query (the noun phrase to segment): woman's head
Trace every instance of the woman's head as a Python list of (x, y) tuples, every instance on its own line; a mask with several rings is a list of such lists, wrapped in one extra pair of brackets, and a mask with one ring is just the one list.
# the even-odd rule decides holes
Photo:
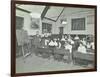
[(80, 42), (79, 46), (83, 46), (83, 44), (84, 43)]

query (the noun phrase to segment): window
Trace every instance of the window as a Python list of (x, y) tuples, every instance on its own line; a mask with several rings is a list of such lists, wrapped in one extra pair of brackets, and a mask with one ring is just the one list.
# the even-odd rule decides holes
[(75, 30), (85, 30), (85, 18), (78, 18), (76, 19), (72, 19), (72, 28), (70, 29)]
[(42, 26), (42, 33), (51, 33), (52, 25), (53, 24), (45, 23), (43, 21)]

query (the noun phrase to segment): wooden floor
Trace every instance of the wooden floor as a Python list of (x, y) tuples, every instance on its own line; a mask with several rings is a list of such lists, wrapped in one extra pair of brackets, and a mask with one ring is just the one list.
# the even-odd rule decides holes
[(17, 57), (16, 60), (16, 73), (20, 73), (31, 72), (37, 72), (52, 71), (67, 70), (73, 70), (82, 69), (86, 69), (91, 68), (91, 66), (87, 66), (83, 67), (85, 66), (76, 65), (72, 63), (65, 63), (61, 61), (60, 62), (53, 59), (51, 55), (50, 59), (44, 58), (37, 56), (33, 53), (32, 54), (24, 59), (22, 58), (24, 57)]

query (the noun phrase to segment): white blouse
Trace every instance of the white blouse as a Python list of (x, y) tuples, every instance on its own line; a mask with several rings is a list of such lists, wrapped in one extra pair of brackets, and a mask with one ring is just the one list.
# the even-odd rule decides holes
[(92, 49), (95, 49), (94, 42), (92, 42), (91, 45)]
[(73, 39), (78, 40), (79, 40), (79, 37), (77, 36)]
[(56, 41), (54, 42), (54, 46), (57, 46), (58, 45)]
[(66, 41), (65, 38), (62, 38), (61, 41)]
[(79, 46), (78, 48), (78, 52), (85, 53), (86, 53), (86, 49), (85, 46)]
[(72, 45), (67, 45), (66, 44), (65, 49), (70, 51), (71, 54), (72, 50)]
[(50, 41), (49, 46), (55, 46), (54, 42), (52, 41)]

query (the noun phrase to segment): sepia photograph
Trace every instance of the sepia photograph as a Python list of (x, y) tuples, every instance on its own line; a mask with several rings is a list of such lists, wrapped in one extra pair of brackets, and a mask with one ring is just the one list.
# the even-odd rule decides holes
[(96, 25), (96, 6), (90, 5), (65, 4), (55, 3), (31, 2), (17, 1), (13, 1), (12, 4), (12, 40), (13, 38), (12, 42), (12, 62), (14, 64), (10, 67), (12, 67), (13, 74), (18, 76), (22, 75), (43, 74), (64, 73), (79, 72), (92, 71), (96, 71), (96, 52), (97, 54), (96, 47)]

